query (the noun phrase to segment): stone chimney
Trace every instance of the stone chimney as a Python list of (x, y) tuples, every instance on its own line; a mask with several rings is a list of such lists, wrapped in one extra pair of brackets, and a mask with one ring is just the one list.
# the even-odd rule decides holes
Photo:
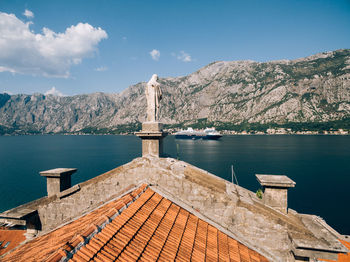
[(168, 134), (164, 132), (163, 131), (163, 124), (159, 122), (146, 122), (142, 123), (142, 130), (141, 132), (137, 132), (134, 134), (142, 139), (142, 156), (148, 155), (152, 155), (158, 157), (162, 155), (163, 153), (163, 138)]
[(75, 168), (55, 168), (57, 169), (53, 169), (45, 171), (40, 172), (40, 175), (46, 177), (47, 179), (47, 189), (48, 197), (49, 197), (65, 190), (71, 187), (71, 175), (77, 171), (77, 169)]
[(287, 215), (288, 201), (288, 188), (293, 187), (297, 184), (285, 175), (274, 175), (260, 174), (256, 174), (257, 179), (259, 183), (263, 186), (264, 191), (263, 198), (264, 203), (281, 212)]

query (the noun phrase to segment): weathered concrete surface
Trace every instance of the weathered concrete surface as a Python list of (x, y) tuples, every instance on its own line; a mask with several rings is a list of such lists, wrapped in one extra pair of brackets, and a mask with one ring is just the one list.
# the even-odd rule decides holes
[[(309, 215), (299, 214), (301, 220), (305, 226), (319, 241), (311, 241), (303, 236), (297, 233), (293, 232), (289, 233), (289, 235), (293, 244), (293, 252), (298, 255), (302, 256), (304, 254), (307, 256), (316, 258), (323, 257), (327, 259), (336, 260), (338, 259), (338, 254), (343, 247), (338, 245), (339, 241), (337, 239), (329, 238), (328, 235), (331, 234), (335, 235), (338, 233), (328, 225), (326, 223), (323, 219), (317, 216), (313, 215)], [(310, 250), (314, 250), (314, 254), (310, 254)], [(339, 240), (342, 237), (338, 237)], [(325, 245), (327, 247), (325, 250)]]
[(48, 196), (52, 196), (71, 187), (71, 175), (77, 171), (77, 169), (75, 168), (57, 168), (49, 170), (43, 171), (42, 172), (41, 170), (40, 175), (46, 177), (47, 179), (47, 190)]
[(286, 214), (287, 213), (288, 201), (287, 193), (287, 189), (275, 188), (264, 188), (263, 200), (265, 204)]
[(163, 138), (168, 134), (164, 132), (163, 131), (163, 124), (159, 122), (146, 122), (142, 123), (142, 130), (141, 132), (137, 132), (134, 134), (142, 139), (142, 156), (145, 156), (150, 155), (158, 157), (163, 155)]
[(143, 122), (142, 125), (142, 131), (146, 132), (151, 131), (159, 132), (163, 131), (163, 123), (159, 122)]
[(275, 209), (287, 214), (288, 202), (288, 188), (293, 187), (297, 184), (285, 175), (275, 175), (259, 174), (255, 174), (258, 181), (264, 188), (263, 200), (266, 205), (270, 206)]
[[(153, 136), (155, 135), (153, 133), (151, 137), (147, 135), (138, 135), (142, 140), (142, 156), (152, 155), (155, 156), (159, 157), (160, 156), (163, 154), (163, 140), (161, 136), (158, 138)], [(160, 133), (159, 133), (160, 135), (162, 134)]]
[(294, 187), (296, 183), (285, 175), (276, 175), (260, 174), (256, 174), (257, 179), (259, 183), (263, 186), (270, 187), (276, 187), (285, 188)]
[[(348, 252), (337, 240), (339, 236), (328, 230), (321, 224), (312, 220), (313, 216), (305, 215), (300, 215), (294, 211), (285, 214), (266, 205), (250, 191), (222, 179), (182, 161), (169, 158), (161, 158), (149, 156), (135, 159), (131, 162), (78, 185), (80, 190), (71, 192), (61, 199), (58, 195), (50, 197), (45, 197), (1, 214), (0, 215), (10, 217), (14, 213), (24, 208), (38, 210), (43, 232), (46, 232), (90, 211), (121, 194), (127, 190), (141, 183), (145, 183), (156, 186), (174, 199), (178, 199), (194, 210), (236, 236), (237, 240), (258, 251), (273, 261), (295, 261), (292, 251), (295, 247), (295, 240), (309, 243), (308, 249), (312, 254), (316, 254), (314, 248), (324, 250), (323, 254), (337, 250), (337, 252)], [(306, 250), (301, 246), (300, 250)]]

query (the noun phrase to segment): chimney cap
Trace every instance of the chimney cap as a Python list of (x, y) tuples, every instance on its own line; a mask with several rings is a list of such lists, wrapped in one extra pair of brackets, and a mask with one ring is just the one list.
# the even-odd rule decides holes
[(286, 188), (295, 187), (295, 185), (296, 183), (288, 177), (284, 175), (280, 175), (262, 174), (256, 174), (256, 177), (258, 181), (262, 186), (267, 187), (271, 187)]
[(45, 171), (41, 171), (40, 174), (41, 176), (50, 177), (61, 177), (66, 175), (70, 175), (76, 172), (77, 170), (77, 168), (56, 168), (54, 169), (47, 170)]

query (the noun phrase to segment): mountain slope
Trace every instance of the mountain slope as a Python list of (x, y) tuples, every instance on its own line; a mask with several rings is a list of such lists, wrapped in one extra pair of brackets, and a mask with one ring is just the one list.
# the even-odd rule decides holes
[[(298, 122), (319, 122), (336, 120), (350, 117), (350, 49), (323, 53), (291, 61), (285, 60), (262, 63), (250, 61), (214, 62), (187, 76), (172, 78), (161, 78), (159, 82), (163, 91), (163, 99), (161, 103), (160, 118), (165, 123), (172, 124), (199, 119), (206, 119), (211, 122), (219, 121), (239, 124), (243, 122), (273, 123)], [(28, 95), (14, 95), (0, 94), (0, 126), (6, 128), (32, 130), (46, 133), (51, 132), (67, 132), (78, 131), (87, 127), (108, 128), (123, 124), (145, 121), (146, 104), (144, 92), (145, 83), (140, 83), (128, 88), (120, 94), (110, 94), (98, 93), (68, 97), (45, 96), (40, 94)]]

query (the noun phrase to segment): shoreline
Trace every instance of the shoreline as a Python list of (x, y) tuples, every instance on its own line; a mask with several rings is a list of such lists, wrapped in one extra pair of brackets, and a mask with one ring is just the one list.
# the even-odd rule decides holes
[[(46, 133), (42, 133), (38, 134), (6, 134), (0, 135), (0, 137), (5, 137), (26, 136), (134, 136), (134, 134), (104, 134), (89, 134), (91, 133), (84, 134), (64, 133), (52, 133), (54, 134)], [(222, 134), (223, 138), (225, 136), (350, 136), (350, 133), (346, 134), (335, 134), (333, 133), (327, 134), (312, 133), (308, 134), (304, 133), (278, 134), (256, 134), (246, 133), (248, 134), (241, 133), (238, 133), (234, 134)], [(169, 136), (174, 136), (174, 134), (170, 133), (169, 132)]]

